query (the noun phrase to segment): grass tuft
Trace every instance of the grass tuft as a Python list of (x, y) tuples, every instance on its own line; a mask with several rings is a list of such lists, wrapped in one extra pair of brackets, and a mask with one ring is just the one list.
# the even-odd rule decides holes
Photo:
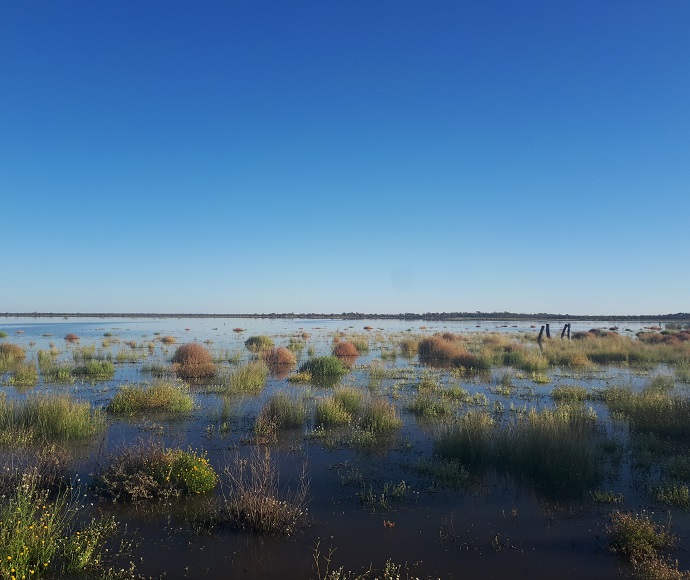
[(162, 381), (151, 384), (129, 385), (121, 386), (118, 392), (107, 406), (108, 411), (115, 414), (133, 415), (144, 412), (159, 412), (182, 413), (191, 411), (194, 407), (194, 401), (186, 384), (166, 381)]

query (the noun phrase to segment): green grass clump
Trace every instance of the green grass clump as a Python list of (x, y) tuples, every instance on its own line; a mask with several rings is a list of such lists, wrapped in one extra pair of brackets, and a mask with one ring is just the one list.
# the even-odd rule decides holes
[(475, 465), (483, 463), (490, 458), (494, 422), (489, 413), (471, 411), (443, 429), (434, 440), (434, 450), (436, 455), (445, 460), (457, 460), (466, 465)]
[(383, 399), (369, 399), (360, 412), (359, 423), (362, 428), (373, 433), (382, 433), (397, 429), (402, 426), (402, 421), (398, 416), (395, 405)]
[(116, 456), (111, 457), (110, 464), (96, 475), (96, 485), (101, 492), (114, 500), (133, 501), (163, 497), (208, 493), (217, 485), (218, 477), (205, 455), (190, 451), (166, 448), (162, 446), (141, 444), (128, 449)]
[(327, 428), (337, 426), (349, 424), (352, 419), (352, 415), (337, 401), (332, 397), (318, 398), (316, 402), (314, 423), (318, 427), (323, 427)]
[(402, 355), (408, 358), (413, 358), (417, 354), (419, 346), (419, 341), (415, 339), (402, 339), (399, 344)]
[(194, 401), (186, 385), (167, 381), (162, 381), (151, 384), (131, 385), (123, 385), (107, 406), (107, 410), (115, 414), (121, 414), (132, 415), (143, 412), (161, 412), (180, 413), (192, 411), (194, 405)]
[(538, 485), (545, 493), (570, 495), (581, 493), (595, 484), (600, 476), (599, 466), (593, 451), (596, 431), (596, 416), (593, 411), (579, 407), (564, 406), (556, 409), (530, 410), (525, 417), (518, 419), (500, 433), (496, 442), (496, 460), (499, 466), (519, 477), (524, 478)]
[(341, 405), (350, 415), (356, 415), (360, 413), (364, 406), (364, 393), (360, 390), (354, 387), (339, 387), (334, 390), (333, 395), (334, 401)]
[(30, 387), (36, 385), (39, 379), (38, 372), (35, 363), (32, 362), (28, 363), (20, 363), (15, 366), (14, 372), (7, 382), (9, 385), (17, 387)]
[(588, 395), (587, 389), (585, 387), (572, 385), (563, 385), (552, 388), (550, 395), (553, 400), (558, 402), (575, 403), (579, 403), (583, 402), (587, 399)]
[(229, 375), (223, 384), (223, 390), (232, 393), (241, 393), (256, 394), (260, 392), (265, 386), (269, 371), (267, 365), (260, 361), (256, 361), (244, 365), (238, 368)]
[(604, 389), (602, 396), (610, 411), (619, 413), (629, 421), (632, 428), (637, 431), (652, 433), (665, 437), (681, 440), (690, 436), (690, 396), (664, 389), (660, 390), (655, 388), (647, 389), (640, 393), (636, 393), (631, 389), (615, 388)]
[(77, 402), (65, 395), (40, 395), (30, 397), (24, 401), (7, 401), (4, 397), (0, 399), (0, 431), (22, 434), (25, 439), (38, 442), (43, 441), (65, 441), (87, 437), (105, 427), (105, 421), (103, 415), (98, 411), (93, 411), (88, 403)]
[(337, 380), (347, 373), (347, 369), (340, 359), (334, 356), (323, 356), (310, 359), (301, 365), (299, 369), (299, 373), (303, 373), (307, 372), (311, 375), (312, 380), (329, 383)]
[(287, 378), (288, 382), (292, 383), (301, 384), (306, 384), (311, 383), (313, 379), (311, 373), (307, 371), (302, 372), (298, 372), (291, 375)]
[(109, 380), (113, 378), (115, 374), (115, 368), (112, 362), (105, 360), (92, 360), (82, 365), (76, 366), (72, 371), (73, 376), (80, 378), (97, 381), (102, 380)]
[(54, 383), (70, 383), (74, 381), (74, 378), (72, 374), (72, 370), (67, 366), (63, 365), (56, 365), (49, 367), (43, 371), (44, 381)]
[(270, 350), (274, 347), (274, 343), (273, 339), (268, 336), (264, 335), (250, 336), (245, 342), (245, 346), (250, 352), (254, 353), (258, 353)]
[(95, 345), (91, 345), (87, 346), (78, 347), (74, 348), (72, 352), (72, 356), (75, 363), (81, 363), (90, 361), (96, 359), (96, 350)]
[(428, 394), (418, 393), (414, 399), (405, 408), (417, 417), (432, 418), (445, 417), (450, 415), (452, 411), (451, 407), (447, 400)]
[(283, 392), (279, 392), (272, 396), (263, 406), (256, 421), (255, 428), (256, 432), (262, 434), (268, 434), (281, 429), (288, 429), (301, 427), (306, 418), (306, 408), (303, 400), (294, 398), (289, 396)]
[(9, 334), (4, 331), (0, 331), (0, 339), (9, 337), (8, 336), (8, 335)]

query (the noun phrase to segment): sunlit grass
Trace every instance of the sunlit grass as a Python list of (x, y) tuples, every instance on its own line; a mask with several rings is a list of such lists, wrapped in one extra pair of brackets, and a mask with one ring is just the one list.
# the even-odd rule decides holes
[(183, 383), (162, 381), (151, 384), (127, 385), (121, 386), (119, 390), (108, 405), (107, 410), (115, 414), (121, 414), (132, 415), (144, 412), (160, 412), (181, 413), (191, 411), (194, 407), (194, 400), (189, 392), (189, 388)]

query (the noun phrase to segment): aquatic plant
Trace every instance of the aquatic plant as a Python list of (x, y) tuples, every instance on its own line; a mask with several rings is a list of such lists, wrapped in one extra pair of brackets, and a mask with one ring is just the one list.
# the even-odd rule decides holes
[(174, 372), (181, 378), (190, 379), (210, 378), (216, 375), (216, 367), (212, 360), (212, 356), (209, 350), (201, 344), (195, 343), (189, 343), (178, 346), (172, 358), (173, 368)]
[(39, 379), (37, 368), (34, 362), (28, 363), (20, 363), (15, 366), (13, 374), (8, 378), (7, 384), (17, 387), (30, 387), (36, 385)]
[(625, 556), (633, 562), (658, 557), (658, 551), (672, 547), (676, 539), (667, 527), (653, 522), (647, 512), (635, 513), (617, 511), (609, 513), (610, 525), (606, 528), (611, 536), (610, 549)]
[(336, 380), (346, 374), (347, 370), (341, 361), (337, 357), (331, 356), (323, 356), (310, 359), (301, 365), (299, 369), (300, 373), (308, 372), (311, 376), (313, 380), (321, 381)]
[(92, 380), (108, 380), (114, 377), (115, 373), (115, 368), (112, 362), (105, 360), (92, 360), (84, 364), (77, 366), (72, 369), (72, 375), (76, 377)]
[(482, 463), (490, 459), (492, 434), (494, 422), (489, 413), (482, 411), (470, 411), (454, 422), (442, 428), (434, 440), (434, 451), (440, 458), (445, 459), (457, 460), (466, 465), (474, 465)]
[(262, 533), (290, 535), (306, 519), (309, 483), (303, 470), (294, 487), (281, 486), (278, 468), (268, 448), (255, 447), (248, 458), (241, 458), (238, 453), (224, 468), (221, 486), (223, 494), (221, 518), (228, 523), (240, 528)]
[(341, 403), (337, 401), (332, 397), (321, 397), (316, 400), (314, 422), (317, 427), (324, 427), (326, 428), (348, 424), (352, 419), (352, 415), (343, 407)]
[(218, 476), (205, 455), (191, 450), (171, 449), (155, 443), (141, 443), (124, 450), (120, 454), (111, 456), (107, 466), (96, 473), (95, 483), (99, 491), (117, 501), (136, 501), (154, 498), (207, 493), (215, 487), (218, 481)]
[(303, 400), (292, 397), (283, 392), (278, 392), (271, 397), (263, 406), (256, 420), (255, 429), (257, 433), (264, 434), (269, 434), (277, 430), (295, 428), (301, 427), (306, 418), (306, 408)]
[(159, 338), (161, 339), (159, 339), (162, 343), (166, 345), (170, 345), (176, 343), (176, 341), (175, 337), (168, 335), (164, 336)]
[(187, 386), (183, 383), (160, 381), (152, 384), (124, 385), (119, 390), (108, 405), (107, 409), (110, 413), (132, 415), (143, 412), (164, 412), (179, 413), (191, 411), (194, 406), (194, 401)]
[(24, 349), (18, 345), (11, 343), (0, 343), (0, 372), (3, 372), (12, 368), (17, 364), (23, 361), (26, 356)]
[(250, 336), (245, 342), (245, 346), (250, 352), (258, 354), (264, 351), (268, 351), (274, 347), (274, 343), (273, 339), (268, 336), (264, 335)]
[(0, 397), (0, 431), (16, 434), (23, 434), (24, 438), (33, 441), (65, 441), (87, 437), (104, 427), (106, 423), (101, 412), (92, 410), (88, 403), (73, 401), (68, 395), (34, 395), (23, 401), (7, 401), (5, 397)]
[(585, 387), (574, 385), (559, 385), (551, 390), (550, 396), (554, 401), (570, 403), (580, 403), (585, 401), (588, 396), (588, 392)]
[(234, 370), (228, 377), (224, 379), (218, 390), (222, 392), (233, 393), (246, 393), (255, 394), (261, 391), (265, 386), (269, 371), (268, 367), (262, 361), (255, 361), (246, 364)]

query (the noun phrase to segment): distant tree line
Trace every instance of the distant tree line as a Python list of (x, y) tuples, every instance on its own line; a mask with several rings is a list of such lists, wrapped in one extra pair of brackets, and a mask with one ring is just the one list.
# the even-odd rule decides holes
[(646, 321), (653, 322), (676, 321), (690, 321), (690, 313), (649, 314), (641, 315), (597, 315), (540, 313), (488, 312), (441, 312), (385, 314), (352, 312), (334, 313), (258, 313), (252, 314), (166, 313), (52, 313), (27, 312), (21, 313), (4, 313), (0, 315), (6, 317), (63, 317), (126, 318), (234, 318), (257, 319), (332, 319), (355, 320), (375, 319), (388, 320), (445, 321), (458, 320), (555, 320), (580, 320), (634, 322)]

